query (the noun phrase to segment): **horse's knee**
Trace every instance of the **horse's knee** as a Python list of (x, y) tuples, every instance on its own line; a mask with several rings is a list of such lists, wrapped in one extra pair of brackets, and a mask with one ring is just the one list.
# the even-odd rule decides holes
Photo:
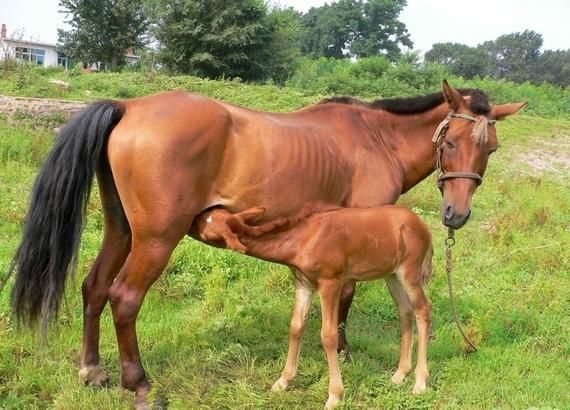
[(290, 330), (290, 336), (294, 339), (298, 339), (302, 337), (305, 329), (305, 323), (301, 320), (294, 319), (291, 321)]
[(321, 338), (323, 346), (325, 350), (329, 350), (334, 349), (336, 352), (338, 341), (338, 334), (336, 330), (336, 328), (334, 331), (324, 330), (321, 333)]
[(134, 290), (129, 289), (120, 282), (116, 282), (109, 290), (109, 300), (113, 314), (115, 325), (121, 325), (131, 323), (136, 319), (141, 306), (141, 301)]

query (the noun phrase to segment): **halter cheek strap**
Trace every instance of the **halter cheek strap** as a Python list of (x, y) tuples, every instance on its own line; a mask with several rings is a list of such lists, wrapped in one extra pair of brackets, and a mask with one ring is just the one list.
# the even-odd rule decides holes
[[(458, 178), (465, 178), (474, 180), (478, 187), (482, 182), (482, 178), (479, 174), (471, 172), (452, 172), (444, 173), (442, 161), (443, 150), (445, 143), (445, 136), (449, 127), (449, 123), (452, 118), (458, 118), (476, 123), (478, 119), (468, 114), (450, 112), (447, 116), (438, 126), (431, 141), (436, 144), (436, 163), (435, 167), (437, 180), (436, 181), (437, 185), (440, 190), (443, 190), (444, 181), (449, 179)], [(487, 123), (491, 125), (496, 123), (496, 121), (487, 119)]]

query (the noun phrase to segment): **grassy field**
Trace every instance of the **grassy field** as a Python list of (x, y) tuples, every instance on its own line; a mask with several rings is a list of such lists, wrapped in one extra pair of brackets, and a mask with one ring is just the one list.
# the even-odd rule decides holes
[[(570, 408), (570, 181), (570, 121), (520, 115), (499, 124), (500, 149), (492, 158), (482, 187), (475, 193), (473, 219), (459, 233), (455, 251), (455, 283), (460, 317), (480, 347), (480, 352), (467, 355), (451, 319), (443, 263), (444, 230), (439, 221), (440, 195), (431, 177), (399, 201), (419, 213), (432, 228), (435, 240), (435, 276), (428, 290), (434, 306), (436, 340), (430, 345), (428, 393), (418, 397), (411, 395), (413, 377), (399, 388), (389, 383), (398, 361), (399, 328), (396, 309), (383, 283), (359, 284), (347, 332), (353, 347), (353, 362), (342, 365), (346, 393), (343, 408)], [(150, 291), (137, 322), (143, 362), (154, 385), (154, 394), (165, 397), (172, 409), (203, 408), (322, 408), (327, 395), (328, 372), (319, 338), (319, 304), (315, 301), (301, 355), (300, 374), (291, 391), (277, 395), (269, 394), (269, 387), (278, 378), (285, 360), (293, 295), (292, 280), (287, 268), (205, 246), (187, 238), (180, 244), (165, 274)], [(84, 387), (77, 376), (81, 344), (81, 312), (80, 283), (96, 256), (101, 239), (102, 217), (96, 191), (89, 207), (89, 220), (83, 239), (78, 279), (68, 285), (67, 300), (57, 324), (50, 330), (48, 346), (41, 345), (30, 331), (17, 331), (10, 316), (7, 288), (0, 295), (0, 408), (42, 408), (75, 409), (130, 408), (132, 395), (120, 388), (118, 352), (109, 308), (102, 317), (101, 361), (111, 375), (111, 387), (99, 390)], [(32, 180), (53, 138), (52, 128), (28, 119), (16, 122), (0, 117), (0, 272), (5, 272), (18, 242)], [(307, 103), (299, 97), (288, 97), (277, 102), (267, 92), (244, 104), (284, 109)]]

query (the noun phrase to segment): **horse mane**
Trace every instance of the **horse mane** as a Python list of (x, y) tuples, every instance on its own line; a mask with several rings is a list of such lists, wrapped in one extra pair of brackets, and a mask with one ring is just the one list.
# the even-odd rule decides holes
[(233, 218), (227, 221), (229, 228), (242, 239), (241, 235), (245, 235), (251, 237), (258, 237), (268, 233), (274, 234), (280, 232), (285, 231), (301, 223), (314, 214), (322, 213), (341, 208), (339, 206), (321, 203), (313, 203), (305, 206), (297, 213), (288, 217), (281, 217), (260, 225), (250, 225)]
[[(347, 96), (340, 96), (332, 97), (321, 100), (318, 104), (327, 104), (331, 103), (366, 106), (367, 108), (383, 110), (394, 114), (407, 115), (418, 114), (426, 112), (444, 103), (444, 99), (442, 91), (422, 96), (401, 98), (378, 99), (373, 101), (369, 101)], [(459, 93), (464, 96), (469, 96), (469, 109), (474, 113), (480, 115), (485, 115), (489, 113), (491, 109), (488, 96), (484, 91), (477, 89), (466, 88), (464, 89), (458, 89)]]

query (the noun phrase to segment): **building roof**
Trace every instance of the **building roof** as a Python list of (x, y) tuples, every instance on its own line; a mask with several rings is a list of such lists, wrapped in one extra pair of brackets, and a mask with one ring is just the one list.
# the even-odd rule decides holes
[(30, 45), (46, 47), (57, 48), (57, 44), (46, 43), (38, 41), (28, 40), (21, 40), (6, 38), (5, 38), (1, 40), (8, 42), (20, 45)]

